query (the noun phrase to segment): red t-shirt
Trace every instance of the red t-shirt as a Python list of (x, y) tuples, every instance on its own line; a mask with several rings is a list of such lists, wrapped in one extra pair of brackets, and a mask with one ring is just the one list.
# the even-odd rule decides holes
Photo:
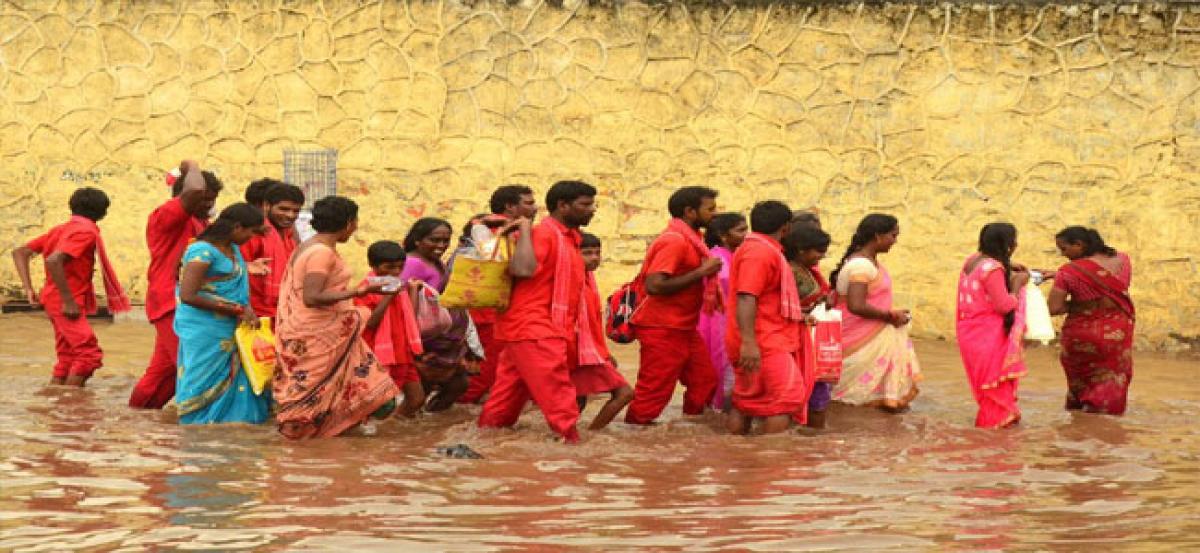
[[(100, 230), (92, 220), (79, 216), (74, 216), (67, 222), (57, 226), (27, 243), (26, 247), (44, 257), (48, 257), (58, 251), (69, 257), (64, 264), (64, 270), (68, 287), (76, 303), (84, 313), (92, 313), (96, 311), (97, 305), (93, 283), (96, 244)], [(47, 271), (44, 286), (40, 295), (40, 300), (48, 313), (61, 314), (63, 304), (59, 290)]]
[(267, 228), (266, 234), (255, 236), (240, 246), (243, 258), (248, 262), (263, 258), (271, 258), (269, 265), (271, 272), (266, 275), (249, 275), (249, 281), (251, 306), (259, 317), (274, 317), (276, 313), (282, 278), (288, 262), (297, 247), (296, 236), (292, 228), (282, 233), (272, 226), (268, 219), (265, 224)]
[(189, 214), (184, 208), (181, 200), (177, 197), (169, 200), (153, 211), (147, 220), (146, 239), (151, 259), (147, 274), (147, 288), (145, 306), (147, 316), (152, 322), (174, 311), (175, 307), (175, 290), (178, 279), (180, 262), (185, 249), (194, 238), (207, 227), (207, 221)]
[[(630, 322), (637, 326), (689, 330), (697, 327), (704, 296), (704, 285), (702, 279), (675, 294), (665, 295), (648, 295)], [(671, 279), (700, 268), (702, 258), (699, 251), (682, 236), (674, 232), (668, 232), (661, 235), (653, 242), (648, 250), (644, 263), (644, 274), (648, 276), (657, 273), (665, 274)]]
[[(572, 341), (576, 330), (580, 301), (586, 273), (582, 256), (578, 249), (581, 237), (578, 231), (568, 228), (549, 216), (533, 227), (531, 238), (537, 261), (537, 269), (532, 277), (515, 280), (508, 308), (499, 314), (496, 324), (496, 340), (507, 341), (534, 340), (544, 338), (562, 338)], [(574, 249), (570, 256), (571, 264), (567, 288), (567, 324), (561, 327), (552, 323), (551, 310), (558, 259), (559, 236), (565, 236), (568, 246)]]
[[(758, 234), (770, 243), (768, 245), (753, 239), (744, 241), (735, 252), (732, 262), (730, 281), (731, 294), (727, 301), (726, 348), (734, 362), (741, 347), (741, 334), (736, 317), (737, 295), (748, 294), (757, 297), (757, 312), (755, 320), (755, 334), (757, 343), (763, 356), (775, 353), (799, 351), (801, 324), (785, 319), (781, 313), (781, 277), (786, 276), (790, 285), (794, 285), (790, 267), (781, 256), (782, 246), (769, 236)], [(780, 271), (788, 271), (785, 275)]]

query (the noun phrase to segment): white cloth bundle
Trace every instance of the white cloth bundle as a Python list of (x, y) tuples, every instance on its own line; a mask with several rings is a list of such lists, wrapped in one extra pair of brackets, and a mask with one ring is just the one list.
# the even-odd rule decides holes
[(1055, 338), (1055, 332), (1052, 322), (1046, 298), (1037, 286), (1031, 284), (1025, 286), (1026, 302), (1025, 322), (1026, 326), (1024, 336), (1026, 340), (1040, 341), (1044, 345)]

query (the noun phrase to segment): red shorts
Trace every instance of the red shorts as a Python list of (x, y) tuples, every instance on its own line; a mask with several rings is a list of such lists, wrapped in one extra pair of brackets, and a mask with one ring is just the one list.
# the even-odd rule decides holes
[(587, 396), (610, 392), (629, 384), (610, 362), (599, 365), (587, 365), (575, 367), (571, 372), (570, 378), (576, 389), (576, 396)]

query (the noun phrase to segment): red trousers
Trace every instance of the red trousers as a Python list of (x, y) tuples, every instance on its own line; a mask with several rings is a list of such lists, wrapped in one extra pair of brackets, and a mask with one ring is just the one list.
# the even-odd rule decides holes
[(477, 403), (482, 397), (493, 385), (496, 379), (496, 374), (500, 352), (499, 342), (494, 339), (494, 323), (486, 323), (484, 324), (476, 324), (476, 330), (485, 354), (485, 358), (481, 364), (479, 374), (470, 376), (467, 391), (456, 401), (460, 403), (469, 404)]
[(154, 349), (150, 363), (145, 372), (132, 391), (129, 401), (130, 407), (159, 409), (172, 399), (175, 393), (176, 366), (178, 355), (178, 338), (173, 329), (174, 311), (153, 322), (156, 330), (156, 337)]
[(661, 328), (637, 327), (634, 334), (640, 343), (640, 362), (634, 395), (626, 414), (626, 422), (632, 424), (650, 424), (659, 416), (669, 403), (674, 392), (676, 382), (682, 383), (686, 388), (683, 407), (683, 414), (694, 415), (703, 413), (704, 407), (716, 390), (717, 382), (708, 351), (698, 331), (694, 329), (685, 330)]
[(567, 360), (568, 343), (561, 337), (503, 343), (496, 371), (496, 379), (488, 399), (484, 405), (478, 421), (478, 427), (510, 427), (517, 422), (526, 403), (532, 398), (540, 408), (549, 426), (569, 443), (577, 442), (579, 437), (576, 427), (579, 416), (575, 390), (570, 377), (570, 370)]
[(48, 313), (54, 331), (57, 360), (53, 370), (53, 378), (64, 379), (70, 375), (87, 377), (102, 366), (103, 354), (94, 332), (85, 316), (70, 319), (58, 313)]

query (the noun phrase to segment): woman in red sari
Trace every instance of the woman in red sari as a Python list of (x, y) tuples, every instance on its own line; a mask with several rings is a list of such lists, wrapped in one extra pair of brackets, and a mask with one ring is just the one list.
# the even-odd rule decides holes
[(1055, 284), (1048, 299), (1051, 315), (1067, 314), (1062, 331), (1062, 352), (1060, 357), (1068, 382), (1067, 409), (1118, 415), (1125, 413), (1127, 392), (1132, 378), (1132, 347), (1135, 317), (1134, 306), (1128, 292), (1132, 275), (1130, 257), (1106, 245), (1096, 230), (1073, 225), (1056, 234), (1056, 246), (1069, 261), (1054, 274)]

